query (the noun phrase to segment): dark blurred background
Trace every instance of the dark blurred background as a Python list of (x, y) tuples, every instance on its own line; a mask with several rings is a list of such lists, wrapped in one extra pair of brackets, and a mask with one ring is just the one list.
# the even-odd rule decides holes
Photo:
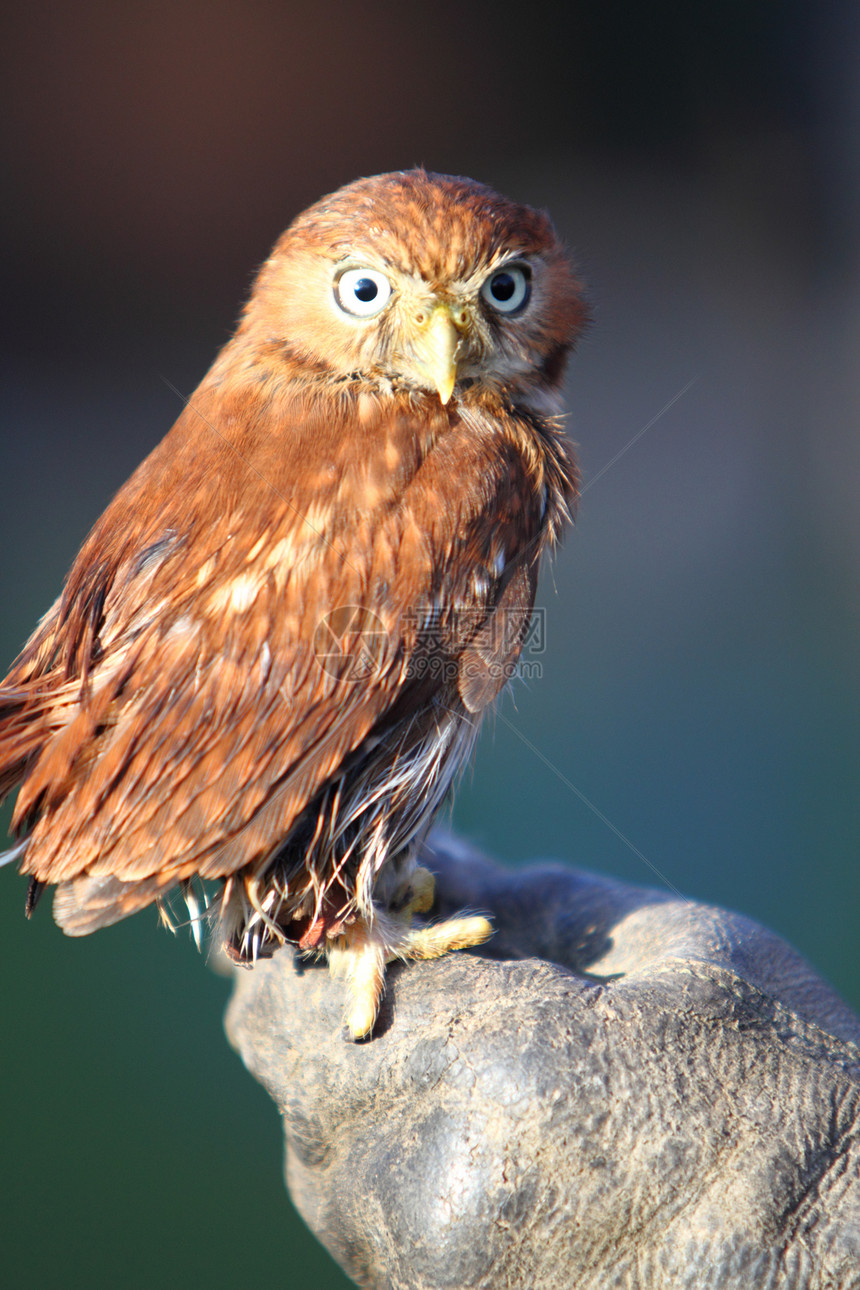
[[(453, 816), (457, 827), (507, 862), (548, 855), (748, 912), (790, 939), (855, 1006), (860, 1006), (858, 819), (858, 570), (860, 551), (857, 341), (860, 337), (858, 109), (860, 11), (848, 0), (814, 6), (765, 0), (500, 6), (454, 3), (293, 4), (262, 0), (117, 5), (88, 1), (9, 7), (3, 46), (4, 267), (0, 652), (9, 662), (55, 594), (84, 534), (117, 488), (181, 410), (165, 380), (189, 394), (229, 332), (254, 270), (283, 226), (312, 199), (360, 175), (415, 165), (474, 176), (554, 214), (588, 285), (595, 321), (572, 366), (568, 396), (586, 482), (578, 523), (542, 586), (548, 640), (540, 680), (519, 686), (487, 730)], [(228, 988), (185, 941), (159, 931), (152, 913), (78, 943), (62, 938), (45, 907), (26, 925), (23, 879), (0, 873), (3, 1283), (18, 1287), (346, 1285), (289, 1208), (282, 1189), (280, 1129), (274, 1108), (225, 1044), (220, 1022)]]

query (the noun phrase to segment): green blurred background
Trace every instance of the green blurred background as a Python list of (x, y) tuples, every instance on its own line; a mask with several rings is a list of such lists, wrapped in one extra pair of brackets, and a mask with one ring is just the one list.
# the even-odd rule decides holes
[[(548, 632), (542, 680), (519, 686), (487, 730), (454, 812), (456, 827), (507, 862), (547, 855), (743, 910), (789, 939), (859, 1007), (858, 676), (860, 207), (857, 149), (860, 12), (852, 3), (599, 3), (513, 9), (451, 2), (286, 5), (262, 0), (117, 5), (85, 1), (21, 6), (6, 19), (3, 60), (4, 269), (0, 651), (9, 662), (53, 597), (83, 537), (109, 498), (181, 410), (165, 379), (189, 394), (228, 334), (255, 267), (289, 218), (321, 194), (359, 175), (416, 164), (473, 175), (552, 213), (587, 281), (595, 321), (572, 366), (568, 396), (586, 482), (579, 520), (541, 590)], [(159, 931), (152, 913), (78, 943), (61, 937), (46, 906), (26, 925), (23, 879), (0, 872), (2, 1280), (14, 1287), (345, 1286), (345, 1280), (292, 1213), (283, 1190), (277, 1113), (228, 1048), (220, 1024), (228, 989), (186, 942)], [(633, 850), (582, 801), (582, 794), (633, 844)]]

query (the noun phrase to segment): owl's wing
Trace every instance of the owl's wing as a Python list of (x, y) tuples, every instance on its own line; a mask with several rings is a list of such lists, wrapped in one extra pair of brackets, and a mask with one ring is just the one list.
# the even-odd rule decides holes
[(500, 589), (494, 606), (460, 657), (458, 671), (458, 692), (469, 713), (478, 714), (497, 698), (506, 683), (512, 679), (528, 632), (534, 607), (537, 582), (538, 562), (529, 552), (526, 557), (513, 563)]
[[(366, 571), (350, 570), (341, 550), (321, 541), (304, 554), (303, 572), (271, 568), (271, 546), (248, 535), (240, 553), (232, 541), (224, 573), (201, 580), (201, 565), (182, 545), (92, 575), (71, 605), (54, 607), (0, 694), (0, 774), (7, 767), (7, 781), (25, 773), (13, 823), (30, 837), (22, 868), (42, 883), (58, 883), (83, 874), (143, 885), (128, 893), (129, 913), (187, 876), (224, 877), (271, 850), (344, 759), (359, 746), (402, 690), (403, 651), (396, 630), (384, 631), (368, 600)], [(347, 621), (329, 620), (332, 604), (347, 606)], [(71, 678), (64, 672), (63, 659), (76, 659)], [(261, 546), (260, 560), (247, 558)]]

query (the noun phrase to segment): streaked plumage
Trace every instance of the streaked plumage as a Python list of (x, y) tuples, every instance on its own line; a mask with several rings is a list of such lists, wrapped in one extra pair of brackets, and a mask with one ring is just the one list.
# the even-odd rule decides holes
[(233, 957), (250, 961), (284, 939), (329, 953), (334, 968), (351, 978), (350, 1030), (358, 1036), (372, 1028), (388, 957), (422, 957), (485, 938), (486, 919), (456, 919), (435, 929), (411, 928), (411, 914), (428, 906), (432, 891), (413, 854), (472, 748), (480, 717), (512, 673), (531, 611), (540, 556), (564, 525), (577, 488), (574, 463), (555, 416), (564, 361), (584, 321), (580, 294), (547, 217), (474, 183), (418, 170), (361, 180), (324, 199), (293, 222), (262, 267), (238, 327), (173, 428), (115, 498), (86, 541), (57, 600), (0, 687), (0, 795), (21, 783), (13, 827), (26, 842), (20, 869), (31, 876), (31, 904), (45, 884), (56, 884), (55, 918), (73, 936), (115, 921), (199, 878), (219, 880), (221, 925)]

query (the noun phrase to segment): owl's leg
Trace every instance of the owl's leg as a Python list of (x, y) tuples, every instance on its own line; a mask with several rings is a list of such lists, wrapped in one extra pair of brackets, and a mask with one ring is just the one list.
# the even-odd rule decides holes
[(345, 1023), (350, 1036), (355, 1041), (370, 1034), (376, 1019), (383, 992), (386, 957), (385, 941), (377, 928), (371, 928), (362, 920), (358, 920), (326, 948), (331, 976), (345, 978), (350, 996), (350, 1002)]
[(488, 919), (477, 915), (452, 918), (435, 925), (415, 928), (408, 926), (414, 913), (425, 912), (432, 904), (436, 886), (428, 870), (418, 869), (411, 874), (409, 902), (393, 915), (376, 910), (372, 924), (360, 919), (346, 929), (327, 950), (331, 975), (345, 978), (351, 996), (345, 1024), (352, 1039), (360, 1039), (369, 1034), (376, 1020), (384, 988), (385, 965), (396, 960), (428, 960), (443, 956), (449, 952), (478, 945), (487, 940), (494, 930)]
[[(424, 960), (440, 957), (449, 952), (481, 944), (492, 934), (493, 928), (487, 918), (476, 915), (452, 918), (438, 924), (417, 928), (407, 927), (399, 948), (390, 955), (387, 961), (397, 958)], [(435, 900), (435, 880), (431, 872), (422, 866), (417, 866), (410, 875), (406, 904), (395, 910), (397, 918), (408, 925), (413, 915), (429, 912)]]

